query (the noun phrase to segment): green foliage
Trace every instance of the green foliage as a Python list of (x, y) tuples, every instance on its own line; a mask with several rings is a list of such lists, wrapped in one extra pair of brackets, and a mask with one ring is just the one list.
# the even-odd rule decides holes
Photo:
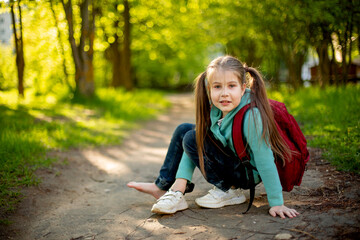
[[(25, 86), (34, 88), (36, 90), (36, 94), (46, 94), (52, 91), (59, 85), (66, 86), (64, 82), (65, 77), (63, 72), (62, 59), (59, 48), (59, 42), (57, 36), (57, 30), (49, 7), (49, 3), (40, 3), (29, 9), (24, 9), (23, 16), (24, 31), (25, 65)], [(72, 75), (74, 72), (74, 67), (72, 67), (70, 55), (70, 47), (65, 39), (63, 39), (65, 47), (68, 51), (66, 51), (66, 56), (68, 60), (67, 68)], [(65, 34), (66, 25), (60, 22), (62, 28)], [(62, 14), (60, 17), (64, 17)]]
[(270, 98), (285, 102), (291, 114), (301, 123), (301, 127), (308, 140), (309, 146), (318, 147), (324, 150), (323, 156), (336, 166), (341, 170), (350, 171), (360, 174), (360, 114), (359, 110), (360, 102), (360, 85), (350, 85), (342, 88), (329, 87), (323, 90), (315, 87), (309, 88), (305, 88), (295, 92), (288, 92), (284, 90), (280, 92), (270, 92)]
[(161, 3), (154, 1), (143, 1), (133, 2), (132, 21), (134, 25), (133, 32), (132, 44), (134, 71), (138, 86), (145, 87), (166, 87), (179, 86), (190, 83), (205, 67), (208, 63), (209, 47), (217, 43), (218, 39), (209, 36), (211, 33), (208, 28), (208, 22), (205, 15), (208, 5), (207, 1), (202, 3), (195, 1), (161, 1)]
[(4, 46), (0, 44), (0, 90), (12, 89), (17, 87), (17, 72), (15, 64), (15, 57), (11, 48), (11, 47)]
[[(202, 71), (213, 57), (228, 53), (238, 57), (249, 65), (260, 68), (268, 79), (281, 79), (285, 81), (287, 72), (293, 72), (299, 78), (302, 63), (309, 49), (316, 49), (324, 38), (332, 37), (336, 54), (340, 54), (352, 37), (352, 58), (359, 56), (358, 43), (359, 12), (353, 11), (358, 6), (356, 1), (323, 0), (319, 1), (310, 0), (282, 1), (269, 0), (257, 1), (204, 0), (174, 1), (165, 0), (157, 1), (134, 0), (130, 2), (132, 76), (136, 86), (143, 88), (174, 88), (189, 84)], [(61, 39), (58, 38), (58, 32), (48, 1), (27, 1), (22, 10), (24, 29), (25, 69), (25, 87), (35, 88), (38, 94), (45, 94), (56, 91), (59, 86), (67, 88), (63, 68), (63, 58), (69, 75), (70, 85), (74, 88), (75, 84), (74, 79), (75, 70), (68, 38), (68, 30), (63, 7), (59, 1), (53, 1), (59, 29), (61, 33)], [(108, 87), (111, 82), (113, 65), (109, 60), (111, 55), (110, 45), (115, 41), (115, 37), (122, 38), (124, 34), (122, 13), (124, 9), (122, 1), (112, 0), (105, 0), (95, 5), (97, 11), (94, 50), (94, 71), (96, 87)], [(12, 46), (4, 50), (0, 45), (0, 89), (16, 88), (16, 69)], [(73, 1), (75, 36), (77, 40), (81, 31), (79, 24), (81, 22), (79, 5), (80, 1)], [(354, 27), (351, 35), (344, 30), (351, 19)], [(63, 46), (65, 52), (63, 57), (59, 47)], [(1, 11), (9, 11), (4, 3)], [(340, 40), (346, 45), (339, 47)], [(346, 35), (349, 41), (343, 40)], [(327, 46), (330, 52), (331, 46)]]
[(66, 149), (72, 147), (83, 147), (119, 144), (129, 131), (127, 130), (137, 127), (139, 121), (151, 118), (168, 108), (169, 104), (163, 97), (162, 93), (148, 90), (142, 90), (131, 92), (126, 92), (121, 89), (98, 89), (95, 99), (78, 100), (74, 102), (69, 102), (67, 92), (62, 92), (62, 101), (57, 101), (55, 95), (41, 96), (36, 96), (35, 91), (28, 93), (26, 99), (21, 102), (17, 99), (16, 91), (0, 92), (0, 135), (0, 213), (12, 209), (19, 197), (18, 187), (36, 184), (40, 181), (33, 173), (39, 167), (48, 166), (55, 160), (47, 157), (45, 152), (55, 149)]

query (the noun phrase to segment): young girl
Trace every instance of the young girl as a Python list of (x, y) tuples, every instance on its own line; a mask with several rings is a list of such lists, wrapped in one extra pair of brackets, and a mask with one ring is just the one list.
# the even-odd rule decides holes
[[(196, 128), (191, 124), (182, 124), (175, 131), (169, 147), (168, 152), (158, 178), (154, 183), (144, 183), (130, 182), (127, 186), (149, 194), (158, 199), (152, 208), (152, 212), (164, 214), (168, 214), (189, 208), (183, 194), (192, 191), (191, 179), (195, 166), (199, 167), (206, 180), (215, 186), (208, 194), (195, 200), (197, 205), (207, 208), (218, 208), (229, 205), (240, 204), (246, 201), (244, 194), (238, 187), (241, 177), (236, 167), (236, 162), (233, 157), (229, 157), (228, 148), (235, 154), (232, 138), (232, 126), (233, 118), (240, 109), (250, 102), (253, 107), (244, 115), (243, 138), (247, 143), (247, 149), (250, 154), (250, 163), (254, 168), (255, 184), (263, 181), (270, 207), (269, 212), (275, 218), (278, 214), (281, 218), (290, 217), (296, 217), (299, 213), (295, 210), (284, 206), (282, 188), (274, 160), (274, 153), (283, 156), (291, 153), (277, 131), (272, 111), (269, 104), (263, 79), (256, 69), (244, 65), (237, 59), (230, 56), (225, 56), (214, 59), (207, 68), (196, 80), (195, 90), (196, 112)], [(249, 88), (246, 88), (246, 73), (250, 74), (248, 84)]]

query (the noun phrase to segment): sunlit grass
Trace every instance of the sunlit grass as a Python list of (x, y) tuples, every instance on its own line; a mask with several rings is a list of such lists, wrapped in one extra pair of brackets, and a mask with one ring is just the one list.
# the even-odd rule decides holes
[(310, 88), (305, 88), (295, 92), (291, 93), (284, 91), (269, 93), (270, 98), (276, 99), (285, 102), (291, 114), (293, 114), (300, 124), (301, 128), (308, 139), (309, 146), (318, 147), (323, 149), (323, 156), (336, 166), (341, 170), (350, 171), (360, 174), (360, 85), (350, 85), (341, 88), (330, 87), (323, 89), (314, 87)]
[(17, 91), (0, 92), (0, 220), (2, 213), (13, 208), (14, 204), (19, 198), (18, 187), (37, 184), (38, 180), (33, 173), (38, 167), (47, 166), (55, 160), (47, 158), (46, 152), (50, 150), (80, 147), (89, 147), (119, 144), (129, 131), (139, 126), (139, 122), (154, 117), (169, 107), (169, 102), (164, 99), (162, 93), (148, 90), (139, 90), (131, 92), (127, 92), (121, 89), (99, 89), (93, 99), (85, 99), (74, 101), (69, 100), (69, 96), (64, 92), (57, 95), (37, 96), (32, 90), (27, 90), (25, 99), (18, 99)]

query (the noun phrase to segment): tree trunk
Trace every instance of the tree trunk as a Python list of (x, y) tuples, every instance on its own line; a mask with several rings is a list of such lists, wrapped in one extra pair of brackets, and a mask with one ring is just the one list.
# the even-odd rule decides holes
[(348, 80), (348, 74), (351, 66), (352, 60), (352, 55), (351, 57), (352, 49), (352, 40), (351, 40), (353, 32), (353, 22), (354, 12), (352, 11), (349, 24), (350, 24), (349, 29), (349, 44), (348, 57), (349, 59), (346, 71), (347, 78), (346, 79), (347, 81), (345, 82), (346, 84)]
[(330, 68), (331, 66), (328, 51), (329, 40), (328, 40), (325, 35), (324, 37), (320, 44), (316, 49), (319, 58), (318, 79), (319, 85), (324, 88), (324, 87), (329, 85), (330, 81)]
[(19, 33), (17, 33), (16, 22), (15, 18), (14, 5), (14, 0), (10, 0), (11, 17), (12, 15), (13, 30), (15, 46), (16, 54), (16, 61), (18, 76), (18, 90), (19, 96), (23, 98), (24, 96), (24, 73), (25, 63), (24, 59), (23, 40), (23, 36), (22, 17), (21, 8), (20, 4), (21, 0), (18, 1), (19, 21)]
[(305, 50), (300, 50), (295, 47), (296, 43), (293, 39), (286, 40), (288, 39), (283, 36), (278, 34), (280, 33), (274, 29), (271, 29), (274, 31), (269, 31), (274, 41), (280, 55), (285, 62), (285, 64), (288, 70), (288, 74), (287, 83), (295, 90), (303, 86), (303, 80), (302, 82), (301, 72), (305, 59)]
[(53, 0), (50, 0), (50, 9), (52, 13), (54, 19), (57, 32), (58, 43), (60, 47), (60, 54), (62, 58), (63, 71), (64, 75), (64, 79), (63, 83), (67, 85), (71, 92), (73, 91), (71, 84), (69, 82), (69, 76), (68, 71), (66, 65), (66, 61), (65, 52), (62, 40), (61, 33), (55, 11), (53, 5)]
[(131, 52), (130, 48), (131, 42), (131, 33), (130, 14), (130, 10), (128, 0), (124, 0), (124, 10), (123, 14), (124, 22), (124, 38), (122, 55), (123, 71), (124, 87), (129, 90), (130, 90), (134, 87), (131, 75)]
[(274, 69), (272, 78), (271, 83), (271, 87), (275, 90), (279, 90), (280, 88), (280, 61), (276, 60), (273, 63), (273, 67)]
[(360, 21), (358, 21), (357, 25), (358, 23), (357, 32), (357, 36), (358, 36), (357, 40), (358, 46), (357, 44), (359, 54), (360, 52), (360, 26), (359, 28), (360, 24)]
[(340, 85), (340, 81), (338, 71), (338, 67), (335, 52), (335, 48), (333, 43), (331, 39), (330, 45), (331, 43), (331, 46), (332, 58), (330, 63), (331, 65), (331, 69), (330, 67), (331, 72), (330, 73), (331, 79), (330, 83), (335, 85), (338, 86)]
[[(81, 33), (80, 42), (80, 46), (78, 47), (82, 61), (82, 67), (80, 70), (80, 76), (78, 80), (79, 84), (79, 91), (81, 95), (88, 96), (93, 96), (95, 89), (94, 78), (93, 55), (93, 49), (94, 35), (95, 37), (94, 30), (94, 8), (92, 0), (84, 0), (80, 6), (81, 17), (82, 21)], [(92, 14), (89, 13), (89, 5), (92, 5)]]
[[(120, 38), (115, 32), (114, 36), (115, 40), (109, 47), (107, 51), (108, 52), (107, 57), (111, 60), (113, 69), (112, 80), (111, 85), (114, 87), (123, 87), (128, 90), (133, 89), (134, 85), (131, 75), (131, 49), (130, 51), (131, 38), (130, 11), (128, 1), (124, 0), (123, 5), (124, 3), (123, 22), (124, 20), (123, 38)], [(113, 22), (116, 29), (119, 24), (119, 20)], [(115, 5), (115, 9), (117, 9), (117, 5)]]
[[(342, 63), (341, 67), (342, 71), (342, 76), (341, 83), (344, 84), (347, 82), (347, 68), (348, 70), (346, 58), (347, 54), (347, 33), (345, 33), (345, 36), (342, 42), (341, 43), (342, 49), (341, 47), (342, 53)], [(348, 30), (344, 31), (347, 32), (347, 31)], [(339, 38), (341, 37), (340, 35)]]
[(109, 59), (112, 63), (112, 69), (113, 67), (112, 74), (112, 79), (111, 86), (116, 87), (114, 88), (118, 87), (123, 86), (123, 80), (122, 82), (123, 76), (123, 69), (120, 67), (123, 66), (122, 61), (122, 55), (119, 42), (119, 38), (116, 33), (115, 36), (115, 41), (111, 44), (110, 45), (108, 52)]
[(94, 11), (94, 5), (92, 8), (92, 14), (90, 17), (89, 10), (89, 5), (92, 4), (93, 5), (92, 0), (85, 0), (80, 4), (81, 24), (81, 34), (80, 38), (79, 45), (76, 45), (74, 35), (73, 18), (72, 5), (71, 0), (69, 0), (65, 5), (64, 0), (61, 0), (65, 11), (66, 17), (68, 23), (69, 33), (69, 41), (71, 46), (75, 67), (75, 82), (76, 84), (75, 95), (78, 95), (88, 97), (94, 95), (95, 89), (94, 79), (93, 56), (94, 28), (95, 15)]
[(287, 66), (289, 73), (288, 78), (288, 82), (295, 90), (303, 86), (303, 82), (301, 76), (302, 65), (304, 64), (305, 55), (301, 53), (292, 53), (288, 56), (287, 61)]

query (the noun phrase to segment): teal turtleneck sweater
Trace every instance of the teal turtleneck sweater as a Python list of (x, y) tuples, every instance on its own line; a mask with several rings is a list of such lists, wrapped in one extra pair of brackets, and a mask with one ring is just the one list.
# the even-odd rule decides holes
[[(268, 201), (270, 206), (279, 206), (283, 204), (282, 188), (275, 163), (273, 153), (271, 149), (261, 137), (262, 133), (262, 124), (260, 112), (257, 108), (254, 108), (254, 116), (249, 110), (244, 117), (244, 125), (243, 134), (249, 146), (251, 159), (250, 163), (258, 170), (254, 170), (255, 183), (259, 183), (262, 178), (267, 195)], [(239, 105), (225, 116), (219, 126), (218, 121), (222, 116), (222, 112), (217, 107), (213, 106), (210, 113), (211, 125), (210, 129), (214, 135), (224, 146), (224, 147), (229, 146), (231, 150), (235, 153), (235, 151), (232, 140), (232, 127), (233, 119), (237, 112), (248, 103), (250, 103), (250, 89), (246, 89)], [(176, 177), (177, 178), (183, 178), (191, 181), (195, 166), (189, 157), (184, 153), (182, 157)]]

